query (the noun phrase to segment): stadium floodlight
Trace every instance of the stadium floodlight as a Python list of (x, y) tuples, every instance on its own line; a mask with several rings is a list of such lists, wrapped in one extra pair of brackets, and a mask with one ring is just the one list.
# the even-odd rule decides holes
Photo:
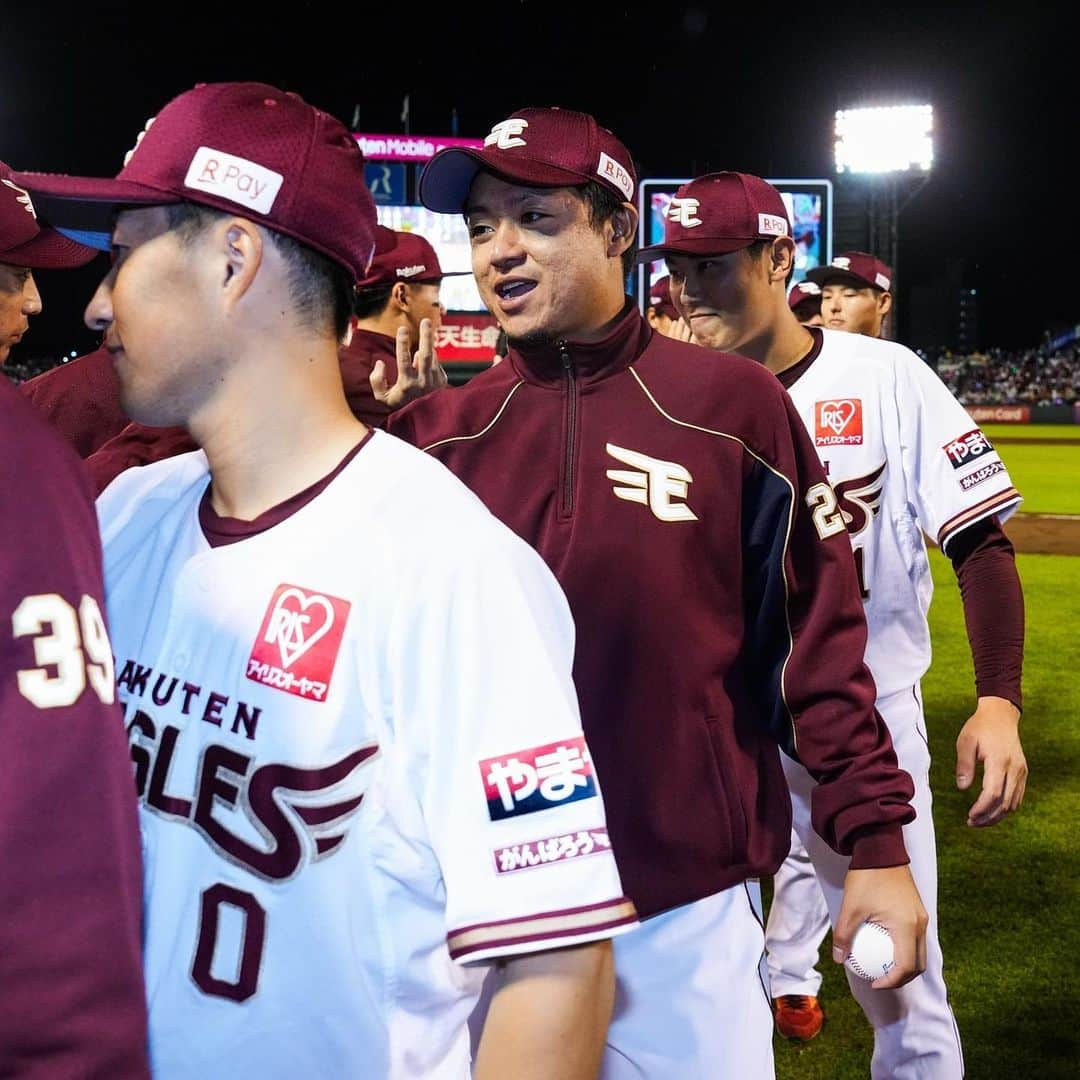
[(850, 109), (837, 111), (835, 115), (835, 160), (837, 173), (881, 174), (886, 173), (928, 174), (933, 163), (932, 105), (916, 105)]

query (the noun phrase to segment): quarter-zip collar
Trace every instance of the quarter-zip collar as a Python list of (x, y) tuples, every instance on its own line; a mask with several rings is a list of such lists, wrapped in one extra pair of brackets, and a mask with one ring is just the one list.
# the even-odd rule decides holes
[(624, 309), (607, 335), (598, 341), (582, 342), (569, 339), (521, 349), (511, 345), (507, 360), (519, 376), (529, 383), (563, 389), (567, 376), (567, 355), (571, 359), (574, 377), (581, 382), (594, 382), (623, 370), (637, 359), (650, 339), (653, 332), (637, 309), (632, 299), (627, 298)]

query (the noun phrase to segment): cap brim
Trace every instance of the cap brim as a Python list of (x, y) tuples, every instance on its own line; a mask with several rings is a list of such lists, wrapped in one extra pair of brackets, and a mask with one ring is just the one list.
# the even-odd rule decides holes
[(432, 158), (421, 174), (418, 192), (421, 203), (430, 210), (442, 213), (460, 213), (464, 211), (470, 190), (478, 173), (484, 170), (501, 179), (526, 186), (543, 187), (571, 187), (587, 183), (589, 178), (574, 172), (531, 160), (511, 158), (501, 153), (496, 159), (494, 153), (464, 148), (449, 148), (441, 151)]
[(853, 273), (833, 266), (826, 265), (812, 268), (805, 274), (805, 278), (821, 286), (829, 282), (839, 282), (852, 285), (857, 288), (867, 288), (880, 289), (880, 286)]
[(668, 255), (683, 255), (700, 256), (726, 254), (743, 249), (756, 242), (757, 238), (724, 238), (695, 237), (683, 239), (673, 244), (660, 244), (640, 249), (635, 257), (635, 263), (649, 262), (666, 259)]
[(39, 234), (26, 243), (17, 247), (0, 251), (0, 262), (15, 266), (37, 269), (60, 269), (82, 267), (98, 255), (97, 249), (76, 242), (46, 226), (42, 225)]
[(174, 193), (161, 191), (144, 185), (116, 179), (84, 177), (25, 172), (12, 174), (13, 181), (30, 192), (35, 206), (41, 214), (57, 231), (80, 244), (100, 250), (110, 250), (111, 234), (117, 211), (126, 206), (168, 205), (180, 201)]

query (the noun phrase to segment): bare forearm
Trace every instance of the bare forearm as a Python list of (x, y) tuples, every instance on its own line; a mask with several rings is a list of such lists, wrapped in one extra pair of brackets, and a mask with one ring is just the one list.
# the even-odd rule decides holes
[(475, 1080), (592, 1080), (598, 1075), (614, 999), (614, 966), (610, 940), (571, 948), (513, 958), (491, 976), (500, 981), (488, 1013), (474, 1071)]

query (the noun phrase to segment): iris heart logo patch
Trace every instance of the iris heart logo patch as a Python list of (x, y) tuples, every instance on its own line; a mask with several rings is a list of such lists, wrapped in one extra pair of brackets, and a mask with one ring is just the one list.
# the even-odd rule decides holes
[(248, 662), (247, 678), (307, 698), (319, 701), (325, 700), (351, 606), (348, 601), (283, 583), (276, 590), (265, 615)]
[(815, 402), (815, 444), (819, 446), (844, 445), (860, 445), (863, 440), (862, 408), (861, 399), (847, 398)]

